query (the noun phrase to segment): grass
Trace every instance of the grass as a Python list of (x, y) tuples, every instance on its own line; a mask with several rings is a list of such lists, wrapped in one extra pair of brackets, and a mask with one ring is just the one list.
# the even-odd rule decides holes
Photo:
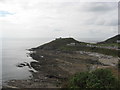
[(120, 46), (120, 44), (116, 43), (106, 43), (104, 44), (96, 44), (94, 45), (99, 46), (112, 47), (116, 47)]
[[(86, 45), (88, 44), (98, 46), (108, 46), (106, 47), (111, 46), (116, 46), (119, 44), (115, 43), (110, 43), (112, 44), (108, 43), (106, 43), (102, 44), (104, 43), (94, 44), (88, 43), (80, 42), (72, 38), (59, 38), (57, 39), (52, 41), (41, 46), (36, 48), (37, 49), (51, 50), (55, 50), (68, 51), (66, 52), (73, 51), (79, 51), (77, 50), (81, 51), (94, 52), (101, 53), (107, 55), (116, 56), (120, 56), (118, 52), (120, 51), (105, 48), (93, 47), (87, 47)], [(72, 43), (73, 43), (77, 44), (75, 46), (73, 45), (74, 46), (67, 45)], [(120, 44), (119, 45), (120, 47)]]
[(89, 47), (75, 46), (65, 46), (58, 48), (63, 51), (82, 51), (91, 52), (95, 52), (107, 55), (116, 56), (118, 56), (120, 53), (117, 53), (120, 51), (110, 49), (102, 48), (93, 47)]

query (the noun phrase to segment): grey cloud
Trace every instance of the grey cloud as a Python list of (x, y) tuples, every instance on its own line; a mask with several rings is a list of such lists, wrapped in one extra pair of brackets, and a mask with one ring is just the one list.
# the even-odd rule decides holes
[(115, 10), (114, 10), (110, 12), (99, 14), (93, 13), (93, 15), (90, 19), (86, 19), (84, 22), (84, 24), (89, 25), (99, 25), (103, 26), (101, 25), (106, 26), (117, 26), (118, 24), (118, 13), (116, 8)]
[[(28, 1), (27, 3), (23, 0), (24, 1), (15, 5), (12, 3), (8, 4), (9, 6), (10, 7), (15, 8), (11, 11), (14, 11), (16, 9), (15, 11), (17, 12), (16, 14), (11, 16), (12, 17), (6, 17), (4, 20), (8, 23), (2, 22), (3, 29), (5, 33), (5, 37), (9, 37), (7, 36), (14, 37), (52, 37), (67, 36), (80, 37), (82, 36), (87, 38), (89, 36), (100, 37), (104, 37), (102, 36), (105, 30), (109, 30), (104, 33), (108, 34), (103, 36), (105, 37), (111, 33), (114, 33), (109, 31), (111, 28), (111, 24), (113, 28), (116, 24), (116, 20), (117, 14), (113, 12), (115, 8), (113, 4), (115, 3), (85, 3), (84, 5), (81, 3), (39, 3), (39, 0), (35, 1), (37, 3), (33, 3), (34, 0), (25, 0)], [(112, 29), (113, 31), (116, 29)], [(15, 33), (13, 36), (13, 32)], [(14, 0), (14, 1), (18, 2), (15, 0)], [(99, 14), (98, 12), (99, 10)]]
[(0, 2), (5, 2), (7, 0), (0, 0)]
[(113, 10), (118, 7), (117, 1), (115, 4), (115, 2), (111, 3), (106, 2), (108, 3), (102, 2), (104, 3), (100, 3), (96, 2), (98, 3), (93, 2), (95, 3), (90, 3), (86, 4), (86, 5), (83, 10), (91, 12), (104, 12)]
[[(115, 19), (111, 20), (102, 20), (98, 21), (95, 19), (91, 19), (93, 20), (88, 20), (83, 24), (90, 25), (99, 25), (103, 26), (101, 25), (106, 26), (117, 26), (118, 24), (118, 20), (113, 20)], [(120, 23), (119, 22), (119, 24), (120, 24)]]
[(114, 20), (114, 21), (109, 22), (103, 25), (114, 26), (118, 26), (118, 20)]

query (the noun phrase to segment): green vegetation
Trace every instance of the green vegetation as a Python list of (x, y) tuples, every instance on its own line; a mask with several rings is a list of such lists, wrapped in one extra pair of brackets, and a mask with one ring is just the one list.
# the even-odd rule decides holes
[(56, 50), (60, 48), (61, 47), (65, 46), (70, 43), (82, 43), (72, 38), (59, 38), (55, 40), (54, 40), (49, 43), (47, 43), (41, 46), (36, 48), (36, 49), (40, 49), (38, 48), (42, 49), (47, 50), (45, 49), (50, 50)]
[(120, 35), (117, 35), (108, 39), (103, 42), (99, 42), (102, 43), (117, 43), (117, 40), (120, 40)]
[(112, 47), (118, 47), (119, 44), (117, 43), (106, 43), (102, 44), (96, 44), (94, 45), (99, 46)]
[(117, 53), (120, 51), (109, 49), (103, 48), (91, 47), (87, 47), (83, 46), (85, 47), (81, 46), (62, 46), (64, 47), (60, 47), (60, 50), (68, 52), (66, 51), (80, 51), (93, 52), (101, 53), (106, 55), (117, 56), (120, 54), (120, 53)]
[(83, 72), (75, 74), (73, 77), (71, 77), (67, 84), (63, 87), (68, 89), (66, 90), (77, 90), (75, 89), (83, 90), (87, 88), (99, 88), (97, 89), (102, 88), (106, 89), (109, 88), (118, 88), (118, 79), (113, 76), (112, 72), (110, 70), (106, 69), (98, 69), (92, 72)]
[(117, 50), (110, 49), (106, 48), (92, 47), (87, 46), (87, 44), (91, 45), (100, 46), (116, 46), (119, 44), (115, 43), (111, 43), (113, 44), (108, 43), (104, 43), (94, 44), (82, 42), (80, 42), (72, 38), (59, 38), (57, 39), (52, 41), (36, 48), (32, 48), (34, 49), (38, 49), (49, 50), (58, 50), (67, 52), (74, 51), (78, 51), (79, 49), (79, 51), (94, 52), (101, 53), (106, 55), (119, 56), (118, 54), (119, 54)]

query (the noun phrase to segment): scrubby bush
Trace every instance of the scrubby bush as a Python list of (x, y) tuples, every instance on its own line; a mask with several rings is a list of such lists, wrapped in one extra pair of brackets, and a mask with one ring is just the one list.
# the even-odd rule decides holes
[(68, 82), (68, 84), (66, 86), (67, 89), (70, 90), (75, 90), (79, 88), (79, 90), (82, 90), (86, 88), (99, 88), (97, 89), (102, 88), (106, 89), (109, 88), (118, 88), (118, 81), (113, 75), (111, 71), (107, 69), (98, 69), (92, 72), (83, 72), (75, 74)]

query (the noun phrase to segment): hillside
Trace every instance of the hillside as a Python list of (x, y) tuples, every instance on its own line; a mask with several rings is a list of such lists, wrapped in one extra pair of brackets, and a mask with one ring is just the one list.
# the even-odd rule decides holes
[(50, 50), (56, 50), (68, 45), (72, 45), (81, 44), (86, 44), (84, 42), (80, 42), (72, 38), (58, 38), (50, 42), (40, 46), (36, 48), (31, 48), (35, 50), (35, 49), (39, 49)]
[[(45, 50), (60, 51), (63, 52), (61, 51), (66, 52), (79, 51), (94, 52), (103, 54), (107, 55), (118, 56), (118, 51), (115, 49), (111, 49), (110, 46), (112, 44), (107, 45), (109, 44), (95, 44), (93, 45), (89, 43), (81, 42), (78, 41), (72, 38), (58, 38), (48, 43), (41, 45), (41, 46), (30, 49), (30, 50), (34, 51)], [(117, 45), (116, 43), (115, 45)], [(112, 46), (113, 48), (113, 45)]]
[(120, 35), (116, 35), (116, 36), (110, 38), (102, 42), (98, 42), (101, 43), (117, 43), (118, 40), (120, 40)]
[(116, 35), (116, 36), (113, 37), (106, 40), (102, 42), (98, 42), (97, 44), (87, 43), (78, 41), (73, 38), (57, 38), (54, 40), (48, 43), (47, 43), (35, 48), (30, 49), (33, 50), (37, 50), (35, 49), (39, 50), (37, 49), (48, 50), (55, 50), (68, 49), (68, 47), (73, 50), (73, 48), (75, 48), (79, 50), (81, 50), (82, 48), (82, 50), (87, 48), (87, 47), (91, 49), (91, 48), (95, 47), (98, 48), (102, 49), (100, 48), (113, 49), (117, 49), (118, 45), (118, 43), (117, 43), (120, 38), (119, 36), (120, 36), (120, 35)]

